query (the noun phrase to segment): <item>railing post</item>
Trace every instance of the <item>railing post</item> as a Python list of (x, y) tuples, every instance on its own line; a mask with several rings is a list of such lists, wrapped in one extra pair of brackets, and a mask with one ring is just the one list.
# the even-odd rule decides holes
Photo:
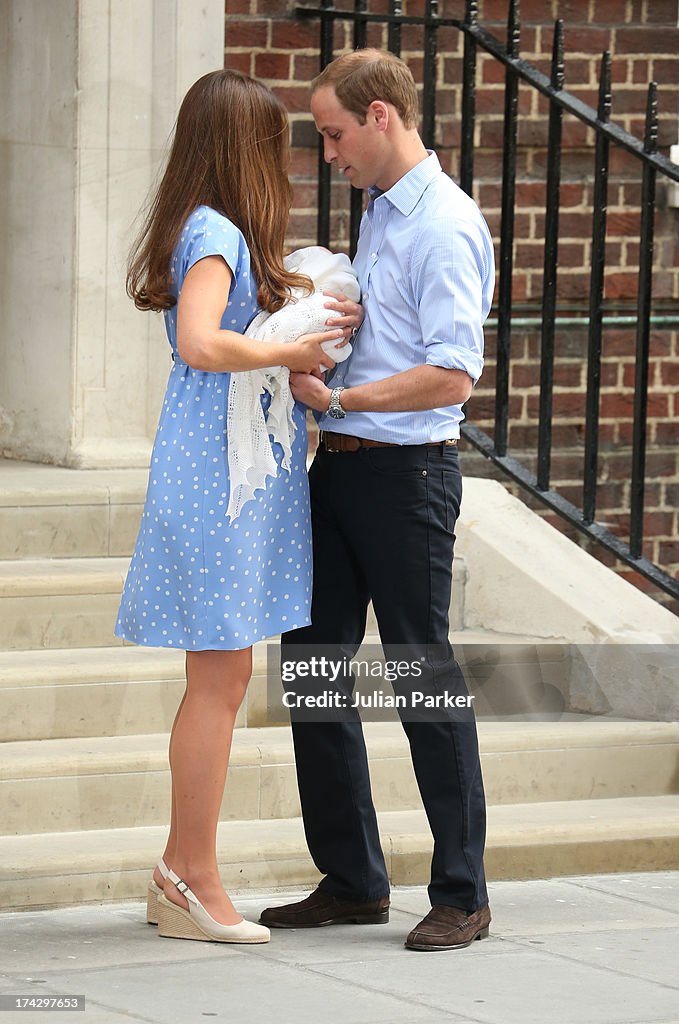
[[(472, 195), (473, 187), (474, 163), (475, 107), (476, 65), (476, 43), (470, 33), (464, 32), (462, 111), (460, 169), (460, 186), (468, 195)], [(477, 24), (478, 8), (478, 0), (467, 0), (465, 14), (465, 25), (473, 26)]]
[[(518, 78), (512, 67), (508, 66), (506, 70), (502, 199), (500, 253), (499, 265), (500, 273), (497, 342), (495, 425), (495, 448), (498, 455), (505, 456), (507, 448), (508, 420), (509, 363), (510, 357), (514, 224), (517, 136), (518, 104)], [(520, 19), (519, 0), (510, 0), (506, 48), (508, 57), (518, 58), (520, 44)]]
[[(331, 181), (331, 168), (324, 158), (324, 143), (323, 138), (319, 136), (318, 151), (318, 199), (317, 232), (318, 244), (325, 247), (330, 246), (330, 203)], [(320, 31), (320, 64), (319, 71), (324, 69), (333, 59), (333, 34), (334, 20), (330, 17), (321, 16)], [(322, 0), (323, 11), (335, 11), (333, 0)]]
[[(401, 25), (396, 21), (390, 21), (388, 28), (388, 49), (397, 56), (400, 56), (401, 50)], [(389, 0), (389, 15), (397, 17), (402, 17), (402, 0)]]
[[(356, 251), (360, 226), (363, 210), (363, 191), (350, 186), (350, 251), (352, 258)], [(366, 36), (367, 22), (359, 17), (354, 22), (353, 44), (355, 49), (362, 48), (366, 46)], [(357, 14), (367, 12), (367, 0), (354, 0), (354, 9)]]
[[(597, 131), (595, 157), (595, 178), (593, 198), (593, 215), (589, 313), (584, 467), (583, 519), (586, 524), (592, 524), (595, 515), (598, 466), (598, 436), (603, 318), (603, 307), (609, 156), (609, 140), (604, 132)], [(598, 104), (598, 118), (601, 123), (608, 124), (611, 110), (611, 57), (609, 52), (604, 52), (602, 59)]]
[(426, 148), (435, 148), (436, 104), (437, 40), (438, 0), (426, 0), (426, 7), (424, 27), (424, 76), (422, 98), (422, 137)]
[[(354, 49), (364, 48), (366, 44), (366, 35), (367, 23), (365, 19), (357, 17), (354, 23), (353, 43)], [(357, 14), (367, 13), (367, 0), (354, 0), (354, 9)]]
[[(651, 304), (652, 300), (652, 275), (653, 267), (656, 172), (650, 162), (645, 161), (643, 166), (641, 212), (640, 264), (639, 276), (633, 437), (632, 471), (630, 503), (630, 550), (633, 557), (638, 558), (642, 555), (646, 446)], [(644, 153), (654, 153), (656, 149), (658, 128), (657, 113), (657, 83), (650, 82), (648, 92), (644, 147)]]
[[(540, 397), (538, 441), (537, 483), (538, 489), (545, 490), (549, 489), (551, 456), (554, 355), (559, 218), (560, 175), (562, 126), (562, 108), (551, 98), (549, 122), (543, 286), (540, 383)], [(551, 75), (551, 84), (554, 90), (562, 90), (564, 85), (564, 54), (563, 21), (558, 19), (555, 23)]]

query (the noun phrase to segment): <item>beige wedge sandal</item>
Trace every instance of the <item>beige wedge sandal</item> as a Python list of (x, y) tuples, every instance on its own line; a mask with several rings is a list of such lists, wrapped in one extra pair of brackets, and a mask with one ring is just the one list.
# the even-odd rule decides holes
[(264, 943), (270, 941), (270, 932), (267, 927), (243, 920), (233, 925), (225, 925), (218, 922), (208, 913), (190, 888), (174, 871), (170, 870), (167, 877), (187, 899), (189, 906), (187, 910), (173, 903), (161, 894), (158, 900), (158, 934), (163, 937), (179, 938), (230, 943)]

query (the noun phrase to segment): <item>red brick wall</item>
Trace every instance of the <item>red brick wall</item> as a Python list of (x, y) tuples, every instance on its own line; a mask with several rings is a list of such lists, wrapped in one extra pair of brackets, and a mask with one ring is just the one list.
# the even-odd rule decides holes
[[(659, 83), (659, 147), (666, 155), (679, 138), (679, 2), (670, 0), (522, 0), (521, 55), (548, 74), (555, 16), (565, 21), (566, 89), (596, 108), (601, 52), (609, 48), (613, 59), (613, 121), (641, 137), (649, 80)], [(280, 0), (226, 0), (225, 63), (257, 76), (275, 89), (290, 110), (293, 143), (291, 165), (295, 195), (288, 240), (291, 247), (315, 241), (317, 138), (308, 110), (308, 83), (318, 71), (319, 22), (296, 18), (294, 4)], [(673, 572), (679, 571), (679, 459), (677, 455), (679, 434), (679, 331), (654, 330), (652, 341), (649, 413), (649, 476), (645, 554)], [(519, 133), (515, 259), (513, 281), (516, 315), (539, 313), (542, 284), (545, 177), (548, 104), (537, 92), (522, 84), (519, 91)], [(610, 329), (605, 331), (598, 519), (625, 536), (628, 520), (631, 420), (634, 368), (634, 330)], [(561, 311), (586, 310), (591, 258), (591, 208), (593, 188), (594, 133), (566, 115), (562, 164), (558, 298)], [(576, 504), (581, 503), (586, 329), (569, 327), (556, 330), (553, 485)], [(606, 299), (627, 307), (635, 300), (638, 275), (640, 166), (635, 157), (617, 151), (612, 155), (608, 205)], [(491, 57), (478, 52), (475, 196), (499, 242), (504, 69)], [(539, 333), (516, 328), (512, 343), (510, 446), (513, 453), (530, 463), (536, 435)], [(454, 27), (439, 31), (436, 146), (444, 166), (455, 177), (459, 161), (462, 37)], [(666, 183), (659, 177), (653, 290), (656, 312), (679, 308), (679, 211), (668, 208)], [(488, 367), (468, 407), (469, 420), (491, 432), (495, 336), (492, 328), (487, 331)], [(335, 181), (332, 192), (332, 244), (348, 246), (348, 184)], [(497, 37), (505, 38), (507, 0), (480, 0), (480, 22)], [(418, 82), (422, 81), (422, 29), (403, 27), (402, 53)], [(466, 473), (498, 476), (479, 455), (461, 451)], [(335, 52), (353, 46), (350, 26), (335, 26)], [(442, 16), (461, 17), (465, 5), (459, 0), (442, 0), (438, 7)], [(367, 45), (386, 46), (386, 29), (370, 26)], [(424, 2), (404, 2), (404, 13), (422, 14)], [(370, 11), (386, 10), (385, 0), (370, 0)], [(350, 10), (354, 4), (346, 0), (336, 5)]]

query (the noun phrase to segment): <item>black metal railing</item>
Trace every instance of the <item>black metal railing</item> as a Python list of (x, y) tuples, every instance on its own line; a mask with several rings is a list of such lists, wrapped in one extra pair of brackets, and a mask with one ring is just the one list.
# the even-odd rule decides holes
[[(596, 111), (565, 90), (563, 21), (555, 22), (551, 75), (546, 75), (520, 57), (520, 0), (509, 1), (506, 43), (489, 33), (478, 22), (478, 0), (467, 0), (464, 19), (439, 18), (437, 0), (426, 0), (423, 16), (403, 16), (401, 0), (389, 0), (388, 13), (369, 13), (366, 0), (354, 0), (354, 10), (337, 10), (331, 0), (321, 0), (321, 7), (297, 7), (297, 15), (321, 19), (320, 67), (333, 59), (333, 27), (337, 21), (353, 23), (355, 47), (365, 45), (367, 25), (376, 23), (388, 26), (388, 48), (399, 55), (402, 25), (419, 25), (424, 31), (423, 121), (422, 136), (426, 147), (435, 147), (437, 36), (440, 28), (454, 26), (464, 34), (460, 185), (469, 195), (473, 191), (477, 52), (483, 50), (505, 66), (505, 86), (495, 394), (494, 437), (469, 423), (462, 426), (463, 437), (537, 499), (672, 596), (679, 599), (679, 581), (643, 556), (643, 539), (649, 358), (651, 325), (679, 328), (679, 316), (653, 317), (652, 302), (656, 175), (679, 183), (679, 167), (657, 152), (658, 111), (656, 82), (649, 83), (644, 140), (640, 140), (611, 122), (611, 57), (607, 51), (602, 58), (598, 105)], [(639, 277), (635, 319), (636, 341), (629, 539), (627, 543), (595, 520), (597, 501), (602, 344), (604, 328), (628, 319), (604, 316), (604, 286), (607, 195), (611, 145), (640, 160), (642, 184)], [(595, 131), (596, 140), (593, 164), (592, 250), (588, 313), (580, 320), (588, 329), (582, 509), (551, 488), (551, 473), (555, 329), (567, 319), (557, 315), (557, 287), (562, 119), (565, 112)], [(518, 89), (520, 81), (549, 99), (545, 232), (541, 318), (540, 387), (536, 474), (508, 453), (511, 346), (513, 319), (513, 265), (518, 123)], [(330, 244), (330, 174), (320, 146), (318, 244)], [(350, 242), (354, 252), (362, 210), (362, 193), (352, 188)]]

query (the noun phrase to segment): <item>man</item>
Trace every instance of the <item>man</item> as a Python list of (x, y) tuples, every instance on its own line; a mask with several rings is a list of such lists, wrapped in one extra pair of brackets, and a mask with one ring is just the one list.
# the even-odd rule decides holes
[[(337, 58), (312, 83), (311, 111), (324, 141), (324, 156), (357, 188), (368, 188), (370, 201), (363, 219), (355, 263), (365, 314), (351, 358), (336, 368), (329, 386), (315, 376), (292, 374), (294, 396), (320, 413), (321, 443), (310, 472), (314, 542), (314, 584), (311, 626), (283, 635), (284, 654), (305, 644), (353, 656), (365, 634), (367, 604), (372, 600), (383, 646), (407, 645), (423, 654), (424, 685), (431, 692), (467, 692), (448, 640), (454, 533), (461, 495), (456, 443), (464, 404), (482, 370), (483, 322), (489, 313), (494, 283), (493, 249), (488, 229), (475, 204), (443, 172), (435, 154), (426, 150), (416, 128), (418, 106), (415, 84), (405, 63), (388, 53), (366, 48)], [(384, 923), (389, 917), (389, 886), (370, 790), (367, 757), (360, 720), (304, 722), (293, 713), (293, 733), (302, 810), (310, 853), (324, 877), (316, 891), (300, 903), (264, 910), (260, 920), (273, 927), (308, 927), (340, 923)], [(421, 950), (457, 949), (487, 935), (490, 917), (483, 865), (485, 806), (474, 714), (466, 720), (443, 714), (436, 721), (403, 719), (419, 787), (434, 839), (429, 913), (406, 938), (406, 947)]]

